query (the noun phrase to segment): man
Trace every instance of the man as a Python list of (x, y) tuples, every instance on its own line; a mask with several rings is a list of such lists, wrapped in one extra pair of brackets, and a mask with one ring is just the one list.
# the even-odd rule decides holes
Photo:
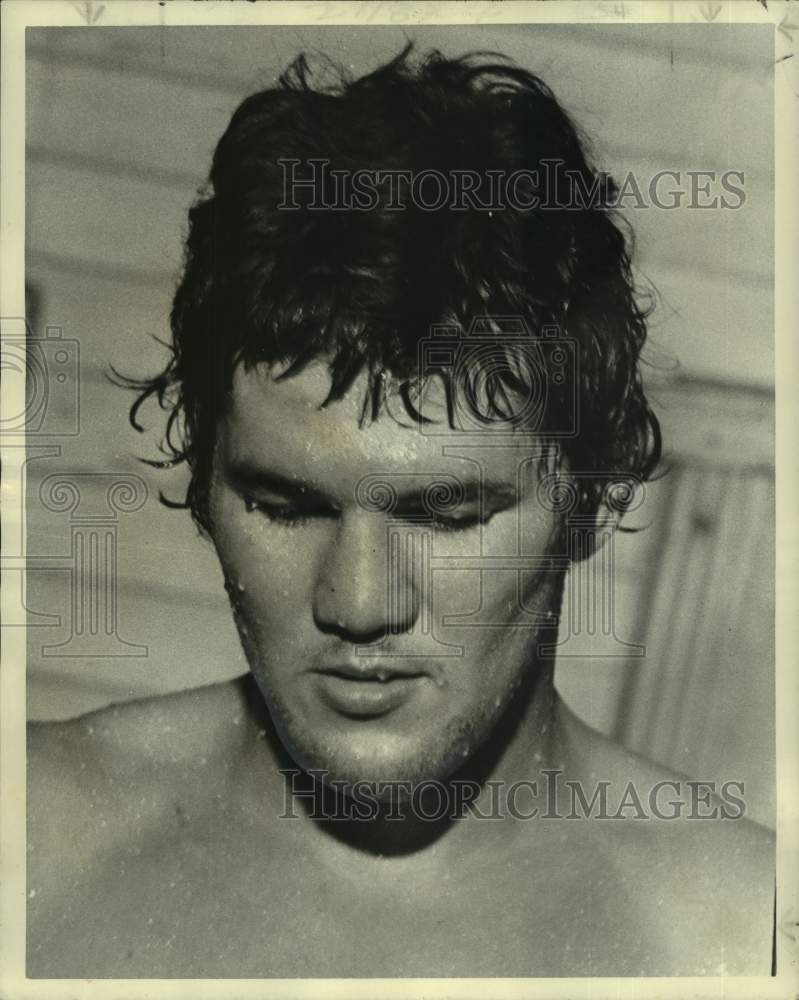
[(185, 505), (216, 548), (252, 677), (246, 680), (105, 710), (72, 722), (32, 727), (29, 774), (29, 976), (256, 977), (671, 975), (769, 973), (774, 861), (769, 834), (742, 818), (740, 798), (715, 797), (622, 750), (583, 725), (554, 693), (553, 672), (564, 573), (601, 544), (660, 458), (659, 429), (642, 391), (638, 367), (647, 318), (634, 297), (625, 241), (609, 210), (613, 187), (591, 167), (571, 120), (539, 79), (497, 57), (412, 60), (408, 50), (368, 76), (316, 88), (305, 60), (239, 107), (216, 150), (207, 195), (191, 209), (185, 268), (172, 310), (173, 358), (165, 373), (143, 384), (139, 403), (154, 395), (170, 414), (166, 443), (192, 473)]

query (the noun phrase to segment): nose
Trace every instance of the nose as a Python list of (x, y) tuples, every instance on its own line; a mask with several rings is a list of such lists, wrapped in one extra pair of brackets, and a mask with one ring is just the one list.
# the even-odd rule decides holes
[(318, 574), (314, 596), (314, 616), (318, 627), (325, 631), (335, 632), (355, 642), (374, 642), (390, 634), (410, 631), (417, 619), (420, 609), (420, 598), (412, 538), (398, 538), (388, 530), (384, 513), (359, 511), (342, 515), (337, 531), (324, 555)]

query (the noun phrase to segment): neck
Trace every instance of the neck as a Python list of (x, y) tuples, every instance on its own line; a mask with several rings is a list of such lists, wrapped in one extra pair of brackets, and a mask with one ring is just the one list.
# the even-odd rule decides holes
[[(541, 771), (563, 767), (565, 752), (560, 735), (558, 700), (553, 681), (554, 661), (543, 661), (530, 671), (514, 699), (495, 725), (491, 737), (446, 780), (430, 784), (425, 791), (400, 799), (396, 796), (383, 800), (353, 798), (297, 769), (277, 736), (257, 688), (250, 679), (250, 706), (258, 714), (257, 725), (266, 732), (267, 766), (282, 773), (281, 799), (302, 819), (306, 832), (364, 855), (391, 857), (415, 854), (437, 843), (452, 845), (473, 830), (477, 817), (496, 814), (498, 794), (515, 782), (537, 781), (541, 787)], [(479, 828), (507, 828), (507, 823), (481, 823)]]

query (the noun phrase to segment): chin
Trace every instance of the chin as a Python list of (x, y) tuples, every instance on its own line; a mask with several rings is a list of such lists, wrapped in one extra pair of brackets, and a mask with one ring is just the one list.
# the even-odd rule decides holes
[(464, 769), (473, 753), (490, 743), (506, 705), (486, 698), (472, 699), (457, 707), (450, 704), (450, 715), (425, 713), (408, 715), (401, 711), (373, 719), (331, 718), (326, 710), (320, 712), (315, 704), (281, 698), (263, 673), (253, 671), (277, 735), (288, 758), (286, 766), (302, 769), (329, 785), (345, 790), (361, 783), (389, 783), (395, 787), (386, 790), (385, 797), (401, 795), (401, 784), (414, 788), (424, 782), (445, 782)]
[[(445, 780), (456, 770), (461, 757), (456, 749), (442, 753), (440, 748), (422, 746), (389, 748), (376, 743), (371, 752), (360, 752), (343, 745), (309, 745), (304, 741), (292, 739), (290, 734), (279, 733), (283, 744), (290, 757), (304, 770), (313, 773), (327, 784), (350, 787), (362, 782), (371, 785), (381, 783), (409, 783), (414, 785), (427, 780)], [(362, 746), (367, 751), (369, 740), (364, 740)]]
[[(392, 786), (384, 789), (370, 789), (371, 797), (403, 799), (403, 785), (410, 791), (425, 782), (445, 782), (461, 769), (471, 753), (489, 735), (457, 719), (451, 720), (432, 734), (428, 730), (423, 734), (382, 734), (376, 728), (371, 732), (352, 733), (351, 727), (314, 739), (284, 716), (282, 724), (276, 723), (278, 734), (285, 749), (296, 765), (329, 785), (347, 791), (361, 783), (373, 786), (381, 783)], [(491, 730), (489, 720), (484, 720), (485, 729)]]

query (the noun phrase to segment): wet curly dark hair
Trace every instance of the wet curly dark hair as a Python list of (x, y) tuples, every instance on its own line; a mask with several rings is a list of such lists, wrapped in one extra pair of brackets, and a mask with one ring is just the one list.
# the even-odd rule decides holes
[[(200, 529), (209, 529), (208, 490), (216, 428), (225, 411), (236, 365), (283, 362), (288, 377), (312, 358), (328, 359), (331, 379), (329, 401), (343, 395), (361, 371), (368, 370), (370, 391), (364, 412), (378, 415), (386, 372), (400, 381), (408, 407), (425, 380), (418, 367), (418, 345), (436, 323), (469, 330), (476, 319), (498, 316), (520, 317), (533, 347), (554, 327), (573, 345), (565, 377), (546, 370), (555, 351), (541, 352), (547, 389), (539, 426), (543, 439), (558, 440), (569, 469), (581, 471), (581, 512), (596, 515), (604, 496), (608, 475), (647, 479), (660, 459), (660, 427), (644, 396), (639, 367), (648, 310), (638, 302), (631, 275), (628, 243), (612, 209), (615, 185), (588, 162), (586, 141), (542, 80), (495, 53), (474, 53), (452, 60), (435, 51), (414, 60), (411, 45), (376, 71), (354, 80), (325, 60), (315, 69), (300, 55), (272, 87), (248, 97), (237, 109), (215, 152), (207, 189), (190, 210), (184, 268), (171, 311), (172, 357), (163, 373), (133, 383), (139, 394), (130, 414), (135, 427), (140, 406), (154, 396), (169, 415), (163, 446), (167, 464), (186, 461), (192, 474), (185, 501)], [(530, 202), (548, 161), (562, 166), (538, 208), (507, 204), (494, 211), (391, 203), (398, 191), (378, 182), (371, 209), (317, 210), (307, 189), (294, 211), (284, 208), (286, 161), (326, 160), (330, 171), (470, 171), (481, 176), (520, 171), (521, 192)], [(530, 380), (512, 359), (483, 378), (483, 392), (475, 391), (475, 373), (461, 365), (461, 394), (487, 422), (503, 415), (512, 394), (530, 395)], [(588, 203), (574, 204), (574, 182), (599, 194)], [(557, 434), (579, 414), (578, 434)]]

